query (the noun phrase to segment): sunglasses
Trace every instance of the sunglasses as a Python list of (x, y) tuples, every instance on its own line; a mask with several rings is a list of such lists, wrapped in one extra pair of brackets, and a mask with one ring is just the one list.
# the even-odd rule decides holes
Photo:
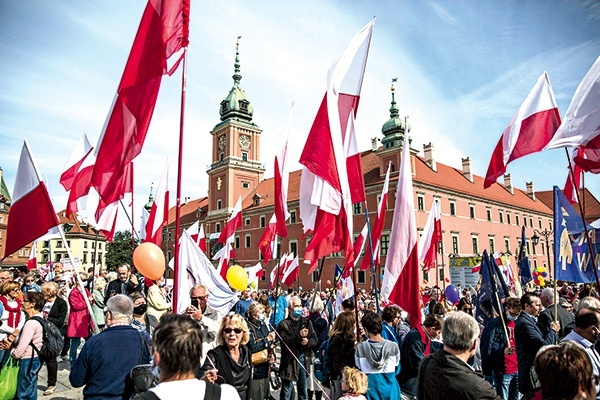
[(208, 295), (204, 296), (191, 297), (192, 300), (206, 300), (208, 297)]
[(243, 330), (239, 328), (224, 328), (223, 331), (225, 334), (229, 334), (233, 332), (236, 334), (239, 334), (243, 332)]
[(27, 280), (24, 282), (29, 283), (33, 283), (33, 280)]

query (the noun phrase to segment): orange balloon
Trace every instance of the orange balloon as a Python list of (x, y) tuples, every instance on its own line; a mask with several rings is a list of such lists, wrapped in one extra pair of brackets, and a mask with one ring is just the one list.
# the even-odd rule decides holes
[(137, 247), (134, 251), (133, 256), (134, 265), (139, 272), (146, 277), (153, 280), (158, 280), (164, 275), (165, 267), (165, 257), (161, 249), (155, 243), (146, 242)]

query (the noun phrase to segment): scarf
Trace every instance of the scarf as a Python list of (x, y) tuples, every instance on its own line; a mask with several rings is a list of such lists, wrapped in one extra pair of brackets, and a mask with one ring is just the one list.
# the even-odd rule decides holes
[(7, 322), (9, 327), (16, 328), (19, 324), (21, 316), (21, 309), (22, 303), (20, 299), (16, 298), (14, 300), (17, 304), (16, 308), (9, 305), (9, 300), (4, 296), (0, 296), (0, 302), (2, 302), (4, 307), (8, 314), (8, 318)]

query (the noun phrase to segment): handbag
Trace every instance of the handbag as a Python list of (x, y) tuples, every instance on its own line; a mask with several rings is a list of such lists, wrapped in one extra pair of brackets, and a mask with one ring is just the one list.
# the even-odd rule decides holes
[(252, 352), (251, 359), (252, 365), (259, 365), (264, 363), (267, 362), (268, 358), (268, 349), (263, 349), (263, 350), (253, 353)]
[(8, 361), (0, 371), (0, 400), (12, 400), (15, 396), (17, 388), (19, 365), (19, 360), (10, 357)]

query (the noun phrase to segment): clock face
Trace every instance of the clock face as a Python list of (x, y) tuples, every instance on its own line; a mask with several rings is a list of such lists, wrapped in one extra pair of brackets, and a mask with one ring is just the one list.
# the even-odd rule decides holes
[(239, 141), (240, 145), (241, 148), (245, 149), (249, 149), (250, 147), (250, 136), (244, 135), (240, 135)]
[(220, 150), (224, 150), (226, 145), (226, 137), (227, 136), (223, 135), (219, 137), (218, 142), (218, 146)]

